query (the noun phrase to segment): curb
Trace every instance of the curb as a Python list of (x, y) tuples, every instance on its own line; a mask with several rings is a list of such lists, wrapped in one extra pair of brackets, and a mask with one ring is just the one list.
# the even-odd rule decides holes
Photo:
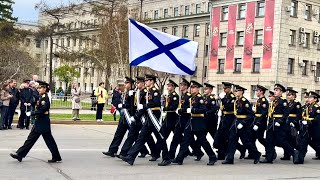
[[(103, 122), (91, 121), (82, 120), (78, 121), (69, 120), (65, 119), (67, 120), (51, 120), (51, 124), (57, 124), (74, 125), (118, 125), (118, 121), (101, 121)], [(17, 120), (13, 120), (13, 123), (17, 123), (19, 121)]]

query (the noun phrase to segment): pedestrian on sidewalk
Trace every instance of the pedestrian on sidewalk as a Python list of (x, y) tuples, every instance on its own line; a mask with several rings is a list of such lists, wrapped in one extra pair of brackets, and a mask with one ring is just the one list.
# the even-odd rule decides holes
[(97, 97), (97, 106), (96, 117), (96, 121), (103, 121), (102, 118), (102, 114), (104, 107), (105, 104), (108, 97), (107, 91), (106, 91), (104, 82), (100, 82), (102, 83), (99, 83), (99, 87), (96, 89), (95, 94)]
[(12, 129), (12, 125), (13, 119), (15, 112), (16, 109), (19, 103), (20, 98), (20, 94), (18, 89), (16, 88), (17, 84), (17, 81), (13, 79), (11, 79), (9, 84), (10, 86), (10, 87), (9, 91), (12, 96), (14, 96), (10, 99), (9, 110), (9, 118), (8, 129)]
[(11, 95), (9, 91), (10, 87), (8, 82), (5, 82), (2, 86), (2, 88), (0, 92), (0, 100), (2, 100), (2, 108), (1, 113), (0, 126), (0, 130), (5, 129), (7, 129), (9, 126), (9, 108), (10, 100), (13, 96)]
[(79, 113), (80, 108), (81, 110), (81, 100), (80, 95), (81, 97), (81, 91), (80, 87), (79, 87), (77, 82), (74, 82), (72, 86), (71, 92), (72, 98), (72, 120), (77, 121), (75, 120), (80, 120)]
[(120, 113), (121, 109), (122, 108), (118, 108), (118, 104), (122, 103), (121, 102), (121, 93), (122, 93), (119, 87), (121, 85), (118, 85), (118, 87), (117, 85), (113, 91), (112, 96), (112, 103), (111, 101), (112, 107), (113, 105), (116, 109), (114, 113), (113, 112), (114, 121), (116, 121), (116, 112), (119, 111)]

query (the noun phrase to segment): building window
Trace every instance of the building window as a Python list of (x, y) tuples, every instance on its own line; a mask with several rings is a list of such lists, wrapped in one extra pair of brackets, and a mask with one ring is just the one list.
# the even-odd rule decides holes
[(144, 19), (148, 19), (148, 12), (144, 12)]
[(218, 95), (223, 92), (223, 85), (222, 84), (218, 84), (217, 87), (217, 95)]
[(93, 35), (92, 38), (92, 46), (95, 46), (97, 42), (97, 39), (95, 35)]
[(259, 17), (263, 17), (265, 14), (265, 2), (263, 1), (259, 2), (257, 2), (257, 15), (255, 16)]
[(288, 69), (287, 67), (288, 71), (287, 73), (290, 74), (294, 74), (294, 59), (293, 58), (289, 58), (288, 61)]
[(177, 36), (178, 28), (179, 27), (172, 27), (172, 35)]
[(91, 77), (94, 77), (95, 73), (94, 68), (91, 68)]
[(183, 37), (188, 38), (188, 34), (189, 34), (188, 30), (188, 26), (183, 26)]
[(306, 3), (305, 10), (305, 20), (311, 20), (312, 6), (313, 5), (307, 4)]
[(164, 18), (167, 18), (168, 16), (168, 9), (164, 9)]
[(208, 2), (208, 7), (207, 12), (210, 12), (212, 8), (212, 3), (210, 2)]
[(206, 24), (206, 36), (209, 36), (210, 34), (210, 24)]
[(41, 46), (41, 40), (39, 39), (35, 39), (36, 44), (36, 48), (40, 48)]
[(255, 33), (255, 45), (262, 45), (263, 41), (263, 30), (256, 30)]
[(45, 41), (45, 46), (44, 44), (45, 48), (46, 50), (48, 47), (48, 42), (50, 41), (46, 40)]
[(227, 33), (220, 33), (220, 47), (226, 47), (227, 43)]
[(222, 10), (221, 21), (227, 21), (228, 19), (228, 7), (222, 7)]
[(207, 76), (207, 66), (204, 66), (204, 69), (203, 74), (204, 72), (203, 77), (206, 78)]
[(189, 15), (190, 13), (190, 6), (188, 5), (189, 6), (185, 6), (185, 15)]
[(246, 14), (246, 4), (239, 4), (238, 7), (238, 19), (244, 19)]
[(48, 75), (47, 74), (47, 68), (44, 68), (44, 76)]
[(234, 72), (241, 72), (242, 59), (240, 58), (235, 58), (235, 67)]
[(305, 33), (305, 42), (303, 46), (303, 47), (308, 48), (309, 48), (310, 44), (310, 33)]
[(209, 51), (209, 45), (206, 45), (205, 48), (205, 57), (208, 57)]
[(256, 85), (251, 85), (250, 94), (250, 98), (253, 99), (257, 99), (258, 97), (257, 98), (255, 91), (256, 93)]
[(162, 32), (167, 33), (167, 29), (169, 28), (165, 27), (163, 29), (162, 27)]
[(308, 61), (307, 60), (303, 60), (304, 67), (303, 65), (302, 69), (303, 67), (302, 71), (302, 75), (307, 75), (307, 71)]
[(220, 73), (224, 73), (224, 68), (225, 60), (223, 59), (218, 59), (218, 72)]
[(193, 77), (197, 77), (197, 67), (196, 65), (195, 70), (193, 76)]
[(298, 2), (296, 0), (292, 0), (291, 4), (290, 15), (290, 16), (294, 17), (298, 17), (297, 16)]
[(64, 38), (62, 38), (61, 41), (61, 47), (64, 47)]
[(83, 42), (83, 37), (81, 35), (79, 38), (79, 47), (81, 47)]
[(260, 71), (260, 58), (253, 58), (253, 65), (252, 69), (253, 67), (252, 72), (257, 73), (261, 72)]
[(159, 12), (160, 11), (156, 10), (154, 12), (154, 19), (158, 19), (159, 17)]
[[(307, 91), (307, 89), (303, 88), (301, 90), (301, 101), (304, 101), (304, 95)], [(304, 103), (306, 103), (305, 101)]]
[(77, 39), (75, 38), (73, 38), (73, 46), (76, 46)]
[(70, 47), (70, 37), (68, 37), (67, 40), (67, 47)]
[(29, 38), (26, 38), (25, 43), (26, 46), (29, 46), (31, 41)]
[(196, 14), (200, 14), (201, 10), (201, 5), (200, 4), (196, 4)]
[(320, 62), (317, 62), (316, 65), (316, 77), (320, 77)]
[(195, 31), (194, 34), (195, 37), (199, 37), (200, 35), (200, 25), (198, 24), (193, 27), (195, 28), (194, 31)]
[(237, 32), (237, 45), (239, 46), (243, 46), (244, 44), (244, 31), (239, 31), (241, 32)]
[(84, 83), (84, 90), (86, 93), (87, 89), (87, 83)]
[(290, 34), (289, 45), (294, 45), (296, 40), (296, 30), (290, 30)]
[(178, 7), (175, 7), (174, 10), (174, 17), (176, 17), (180, 14), (179, 13)]

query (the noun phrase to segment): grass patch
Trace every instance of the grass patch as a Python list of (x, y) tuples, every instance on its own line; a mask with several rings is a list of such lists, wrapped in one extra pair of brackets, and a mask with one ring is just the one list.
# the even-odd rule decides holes
[[(63, 99), (61, 100), (53, 100), (51, 103), (51, 107), (54, 108), (71, 108), (72, 106), (72, 102), (70, 101), (64, 101)], [(91, 103), (85, 102), (81, 102), (81, 106), (84, 107), (88, 107), (88, 108), (90, 107), (91, 109)]]
[[(72, 115), (70, 114), (52, 114), (51, 112), (50, 117), (50, 119), (53, 120), (72, 120)], [(95, 121), (96, 119), (96, 115), (94, 114), (80, 114), (80, 119), (86, 121)], [(113, 119), (113, 115), (109, 114), (103, 114), (103, 120), (106, 121), (114, 121)], [(117, 115), (117, 120), (119, 120), (120, 115)]]

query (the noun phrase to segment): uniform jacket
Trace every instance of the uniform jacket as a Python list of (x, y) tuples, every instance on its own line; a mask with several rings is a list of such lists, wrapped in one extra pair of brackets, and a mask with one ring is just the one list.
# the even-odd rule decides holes
[(198, 94), (191, 97), (191, 125), (192, 131), (204, 131), (206, 127), (206, 123), (204, 119), (204, 117), (193, 117), (196, 115), (204, 115), (206, 112), (206, 107), (204, 101), (204, 100), (201, 94)]
[(268, 113), (269, 103), (265, 97), (262, 97), (258, 99), (255, 104), (255, 116), (254, 125), (256, 125), (260, 128), (266, 127), (267, 123)]
[(210, 96), (204, 96), (203, 99), (204, 97), (205, 107), (206, 105), (205, 120), (206, 120), (208, 124), (213, 124), (213, 123), (217, 124), (217, 112), (219, 109), (219, 105), (218, 107), (217, 102), (213, 95), (208, 95)]
[(179, 96), (176, 92), (172, 92), (171, 94), (170, 92), (166, 98), (165, 107), (164, 105), (163, 111), (165, 111), (167, 112), (165, 120), (165, 125), (168, 127), (174, 127), (178, 118), (178, 116), (175, 112), (179, 105)]
[[(289, 110), (289, 115), (288, 119), (287, 120), (287, 124), (290, 124), (291, 122), (297, 125), (299, 121), (300, 119), (301, 121), (302, 115), (302, 108), (301, 104), (298, 100), (294, 99), (296, 100), (290, 101), (288, 102)], [(296, 115), (296, 117), (290, 117), (290, 116), (294, 116), (292, 115)]]
[[(160, 113), (161, 101), (161, 96), (160, 91), (155, 87), (153, 87), (149, 89), (146, 96), (146, 104), (143, 105), (143, 110), (146, 111), (150, 108), (153, 109), (152, 112), (158, 120), (160, 120), (161, 112)], [(150, 115), (145, 116), (147, 117), (148, 124), (149, 126), (153, 126), (153, 125), (149, 116)]]
[(36, 116), (35, 123), (33, 127), (33, 130), (39, 133), (44, 133), (49, 132), (51, 131), (49, 114), (50, 104), (50, 103), (47, 93), (43, 94), (37, 102), (36, 105), (36, 110), (31, 112), (32, 117), (33, 116)]
[[(273, 119), (274, 119), (274, 123), (277, 122), (281, 124), (286, 123), (286, 121), (289, 115), (289, 110), (288, 103), (286, 99), (282, 97), (280, 98), (278, 97), (272, 102), (271, 109), (269, 109), (271, 117), (271, 119), (269, 121)], [(282, 117), (275, 117), (275, 115), (282, 115)]]
[[(254, 117), (254, 113), (252, 109), (252, 107), (250, 103), (245, 97), (241, 97), (235, 101), (236, 113), (236, 118), (238, 122), (244, 125), (251, 125), (253, 121)], [(242, 118), (241, 116), (246, 116), (246, 118)], [(237, 117), (238, 116), (240, 117)]]
[[(139, 96), (139, 103), (137, 100), (137, 98), (135, 98), (135, 103), (137, 106), (138, 102), (139, 104), (146, 104), (146, 95), (148, 91), (146, 90), (148, 89), (143, 89), (139, 91), (140, 95)], [(141, 120), (142, 116), (144, 116), (146, 113), (146, 109), (141, 109), (143, 110), (137, 110), (134, 115), (135, 121), (136, 119), (136, 124), (141, 124)]]

